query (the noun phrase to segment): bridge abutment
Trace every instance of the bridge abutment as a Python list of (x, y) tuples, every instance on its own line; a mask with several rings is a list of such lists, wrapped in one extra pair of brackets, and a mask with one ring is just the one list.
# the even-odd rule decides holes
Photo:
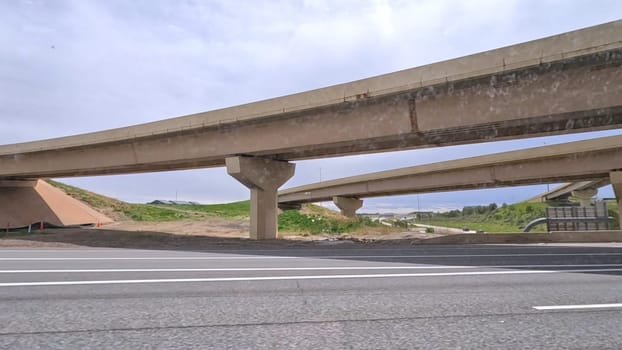
[(251, 207), (250, 238), (255, 240), (276, 239), (278, 231), (278, 213), (277, 202), (278, 204), (277, 192), (278, 188), (294, 175), (295, 165), (284, 161), (277, 161), (265, 158), (240, 156), (226, 159), (227, 173), (250, 189), (251, 193)]
[(0, 228), (5, 229), (11, 229), (27, 227), (31, 225), (42, 225), (47, 224), (60, 227), (67, 226), (94, 224), (106, 224), (114, 221), (85, 204), (71, 197), (61, 190), (42, 180), (31, 179), (29, 180), (0, 180)]
[(356, 217), (356, 210), (362, 207), (363, 201), (357, 198), (335, 196), (333, 199), (334, 204), (340, 209), (342, 215), (352, 218)]

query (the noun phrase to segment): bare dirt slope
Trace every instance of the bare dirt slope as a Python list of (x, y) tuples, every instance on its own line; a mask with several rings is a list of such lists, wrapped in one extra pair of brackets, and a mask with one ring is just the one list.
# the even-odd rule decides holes
[[(121, 230), (122, 224), (115, 227), (93, 228), (78, 228), (48, 229), (30, 234), (8, 233), (0, 237), (0, 247), (98, 247), (152, 249), (193, 250), (208, 250), (212, 248), (226, 248), (237, 249), (246, 247), (279, 246), (301, 246), (341, 241), (366, 244), (407, 244), (424, 239), (431, 238), (440, 235), (412, 232), (407, 232), (400, 234), (352, 236), (348, 235), (284, 236), (285, 239), (266, 241), (254, 241), (248, 239), (248, 232), (225, 226), (218, 227), (215, 231), (206, 231), (191, 233), (191, 231), (198, 231), (199, 227), (194, 221), (180, 230), (186, 233), (179, 233), (179, 226), (169, 226), (170, 231), (178, 231), (174, 233), (161, 232), (167, 228), (154, 223), (138, 227), (131, 224), (126, 228), (132, 231)], [(151, 227), (158, 230), (142, 230)]]

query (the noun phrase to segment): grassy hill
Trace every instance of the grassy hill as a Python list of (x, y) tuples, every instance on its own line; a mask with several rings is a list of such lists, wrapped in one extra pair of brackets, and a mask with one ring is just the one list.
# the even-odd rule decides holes
[[(203, 220), (213, 217), (236, 218), (248, 218), (250, 214), (250, 200), (222, 204), (202, 205), (166, 205), (134, 204), (128, 203), (79, 188), (50, 180), (45, 181), (59, 188), (71, 196), (86, 203), (112, 217), (117, 220), (154, 221)], [(368, 227), (377, 227), (381, 225), (366, 218), (349, 219), (336, 212), (316, 205), (305, 205), (301, 211), (285, 211), (279, 217), (279, 230), (286, 232), (295, 232), (315, 234), (324, 233), (344, 233), (351, 232)]]
[(173, 221), (187, 219), (204, 219), (210, 216), (215, 216), (235, 218), (249, 217), (250, 209), (250, 201), (243, 201), (224, 204), (204, 205), (164, 205), (138, 204), (128, 203), (79, 188), (51, 180), (45, 180), (50, 184), (61, 189), (69, 195), (88, 204), (93, 207), (106, 213), (111, 213), (115, 219), (128, 219), (136, 221)]
[[(421, 221), (424, 224), (457, 228), (468, 228), (471, 230), (479, 230), (487, 232), (522, 232), (524, 227), (532, 220), (546, 216), (545, 210), (550, 205), (546, 203), (535, 203), (522, 202), (510, 205), (504, 205), (495, 209), (479, 213), (470, 211), (465, 214), (465, 210), (433, 215), (432, 217)], [(608, 201), (609, 215), (617, 219), (617, 207), (614, 201)], [(544, 232), (546, 229), (546, 225), (537, 225), (529, 232)], [(619, 227), (616, 221), (611, 228), (616, 229)]]
[(240, 218), (249, 217), (250, 213), (250, 201), (242, 201), (222, 204), (202, 205), (199, 204), (195, 205), (157, 205), (158, 208), (165, 209), (169, 209), (174, 208), (175, 210), (179, 210), (196, 213), (201, 213), (218, 216), (234, 218)]
[(62, 190), (69, 195), (91, 206), (116, 220), (120, 220), (129, 219), (137, 221), (169, 221), (173, 220), (186, 219), (192, 216), (188, 213), (182, 212), (171, 209), (144, 204), (134, 204), (128, 203), (79, 188), (51, 180), (45, 181)]
[[(473, 230), (479, 230), (487, 232), (522, 232), (523, 227), (528, 223), (534, 219), (546, 216), (545, 210), (548, 205), (545, 203), (516, 203), (518, 204), (504, 205), (487, 212), (479, 213), (466, 213), (463, 211), (454, 211), (447, 213), (435, 215), (431, 218), (421, 222), (432, 225), (459, 228), (467, 228)], [(536, 226), (533, 232), (544, 231), (544, 226)]]

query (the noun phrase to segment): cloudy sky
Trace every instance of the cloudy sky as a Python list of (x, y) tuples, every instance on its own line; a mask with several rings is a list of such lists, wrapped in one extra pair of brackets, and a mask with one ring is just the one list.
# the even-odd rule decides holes
[[(0, 0), (0, 145), (68, 135), (136, 124), (220, 108), (345, 82), (496, 48), (622, 18), (622, 2), (618, 0), (563, 1), (530, 0), (452, 1), (431, 0), (415, 1), (310, 1), (174, 1), (78, 0), (72, 1)], [(193, 200), (210, 203), (247, 199), (249, 191), (227, 175), (224, 167), (186, 171), (66, 179), (62, 181), (132, 202), (168, 199)], [(297, 174), (285, 187), (364, 173), (502, 151), (622, 133), (615, 130), (605, 132), (339, 158), (297, 162)], [(525, 199), (546, 189), (546, 185), (528, 187), (368, 199), (363, 211), (454, 208), (472, 204), (513, 202)], [(611, 189), (605, 189), (600, 196), (611, 196)]]

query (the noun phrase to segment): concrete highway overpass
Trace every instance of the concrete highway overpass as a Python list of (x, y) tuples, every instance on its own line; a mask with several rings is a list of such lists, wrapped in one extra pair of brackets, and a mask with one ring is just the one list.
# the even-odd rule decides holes
[(613, 185), (617, 195), (622, 189), (622, 135), (526, 149), (397, 169), (327, 181), (283, 190), (279, 192), (279, 205), (283, 208), (298, 206), (303, 203), (333, 200), (345, 216), (353, 216), (356, 210), (362, 206), (362, 198), (408, 194), (475, 189), (569, 181), (586, 181), (608, 179)]
[(544, 202), (554, 200), (566, 199), (571, 196), (575, 196), (580, 199), (584, 198), (587, 199), (596, 195), (598, 188), (606, 186), (610, 184), (609, 178), (588, 181), (573, 182), (560, 185), (551, 190), (533, 197), (527, 200), (529, 202)]
[(408, 149), (617, 128), (622, 125), (622, 20), (446, 61), (324, 88), (233, 107), (139, 125), (68, 137), (0, 146), (0, 180), (27, 180), (45, 177), (61, 177), (132, 173), (220, 166), (226, 165), (229, 173), (251, 189), (251, 238), (276, 238), (276, 190), (294, 174), (294, 165), (288, 161), (322, 157)]

